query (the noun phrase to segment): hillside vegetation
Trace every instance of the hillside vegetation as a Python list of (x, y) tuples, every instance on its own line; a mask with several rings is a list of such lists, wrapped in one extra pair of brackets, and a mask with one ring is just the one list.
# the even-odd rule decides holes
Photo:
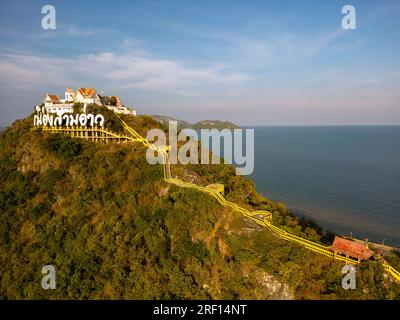
[[(316, 254), (296, 245), (282, 240), (252, 222), (221, 206), (211, 197), (202, 193), (169, 185), (163, 181), (162, 165), (148, 165), (145, 156), (146, 149), (140, 144), (128, 143), (103, 145), (31, 129), (32, 119), (28, 117), (15, 123), (0, 135), (0, 297), (6, 299), (261, 299), (278, 298), (317, 299), (399, 299), (400, 286), (384, 274), (380, 264), (371, 262), (364, 264), (357, 273), (357, 289), (345, 291), (341, 286), (343, 264)], [(257, 193), (252, 181), (235, 175), (232, 166), (222, 165), (178, 165), (173, 167), (173, 174), (183, 179), (196, 179), (205, 184), (213, 182), (225, 184), (227, 198), (251, 209), (266, 209), (273, 213), (274, 223), (304, 237), (329, 244), (333, 235), (325, 233), (312, 222), (297, 219), (281, 204), (268, 200)], [(56, 290), (43, 290), (41, 286), (41, 268), (48, 264), (56, 266)], [(126, 120), (143, 135), (147, 129), (162, 125), (149, 117), (132, 117)], [(271, 293), (271, 285), (280, 290), (278, 295)], [(122, 130), (116, 123), (110, 122), (115, 130)]]

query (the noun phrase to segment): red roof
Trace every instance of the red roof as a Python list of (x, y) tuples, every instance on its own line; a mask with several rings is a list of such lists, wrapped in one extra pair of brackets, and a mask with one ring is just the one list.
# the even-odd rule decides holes
[(332, 251), (352, 257), (357, 259), (366, 260), (370, 258), (373, 254), (374, 252), (368, 249), (368, 248), (367, 244), (361, 243), (360, 243), (342, 238), (336, 236), (332, 245), (331, 248)]
[(46, 101), (50, 101), (54, 103), (58, 103), (59, 101), (59, 97), (56, 95), (51, 94), (47, 94), (46, 98), (48, 97), (49, 99), (44, 100)]
[(78, 91), (83, 97), (89, 97), (87, 98), (93, 97), (96, 93), (96, 89), (92, 88), (78, 88), (77, 92)]

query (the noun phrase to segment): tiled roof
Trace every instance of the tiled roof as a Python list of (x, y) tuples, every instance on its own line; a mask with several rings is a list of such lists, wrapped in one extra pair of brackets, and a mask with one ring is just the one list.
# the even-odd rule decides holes
[(78, 91), (83, 97), (89, 98), (93, 97), (96, 93), (96, 89), (92, 88), (78, 88), (77, 92)]
[(47, 95), (52, 102), (59, 102), (59, 97), (56, 95), (49, 94)]
[(374, 252), (368, 249), (368, 246), (365, 244), (341, 238), (336, 236), (332, 245), (331, 248), (332, 251), (342, 254), (347, 255), (354, 258), (365, 260), (369, 259), (373, 254)]
[(73, 93), (75, 92), (71, 89), (73, 88), (68, 87), (66, 91), (66, 92)]

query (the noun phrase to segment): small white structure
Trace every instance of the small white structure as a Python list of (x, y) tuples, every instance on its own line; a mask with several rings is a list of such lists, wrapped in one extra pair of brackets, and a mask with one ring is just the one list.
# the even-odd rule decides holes
[(46, 111), (49, 113), (56, 113), (57, 115), (61, 115), (67, 113), (72, 113), (73, 111), (73, 104), (66, 104), (62, 103), (60, 104), (56, 104), (52, 106), (48, 107), (46, 107)]
[(74, 100), (75, 93), (74, 92), (69, 86), (65, 92), (65, 101), (69, 101), (73, 102)]
[(106, 105), (107, 108), (112, 111), (118, 114), (131, 115), (137, 116), (136, 115), (136, 111), (132, 109), (128, 108), (124, 106), (112, 106)]
[(64, 103), (64, 101), (59, 99), (60, 98), (56, 95), (51, 94), (47, 94), (43, 102), (47, 113), (56, 113), (57, 115), (61, 115), (65, 113), (72, 113), (73, 111), (73, 104), (71, 103)]
[(51, 94), (47, 94), (43, 102), (44, 102), (44, 105), (47, 109), (47, 107), (51, 107), (55, 104), (61, 103), (60, 102), (59, 96)]
[[(103, 97), (103, 104), (110, 110), (118, 114), (131, 115), (137, 116), (136, 115), (136, 111), (123, 105), (120, 98), (117, 96), (110, 96), (106, 97)], [(113, 105), (110, 104), (112, 103)]]

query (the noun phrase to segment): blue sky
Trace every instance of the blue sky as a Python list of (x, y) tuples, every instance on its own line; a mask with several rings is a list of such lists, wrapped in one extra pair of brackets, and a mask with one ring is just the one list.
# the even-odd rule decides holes
[[(295, 125), (400, 124), (400, 1), (389, 1), (153, 1), (18, 1), (0, 2), (0, 127), (30, 113), (34, 105), (39, 103), (48, 91), (62, 96), (66, 87), (93, 86), (106, 94), (118, 94), (126, 105), (135, 107), (142, 114), (164, 114), (191, 121), (206, 119), (230, 120), (243, 125)], [(342, 5), (351, 4), (356, 8), (357, 30), (341, 29)], [(42, 6), (47, 4), (55, 5), (57, 24), (56, 30), (41, 29)]]

